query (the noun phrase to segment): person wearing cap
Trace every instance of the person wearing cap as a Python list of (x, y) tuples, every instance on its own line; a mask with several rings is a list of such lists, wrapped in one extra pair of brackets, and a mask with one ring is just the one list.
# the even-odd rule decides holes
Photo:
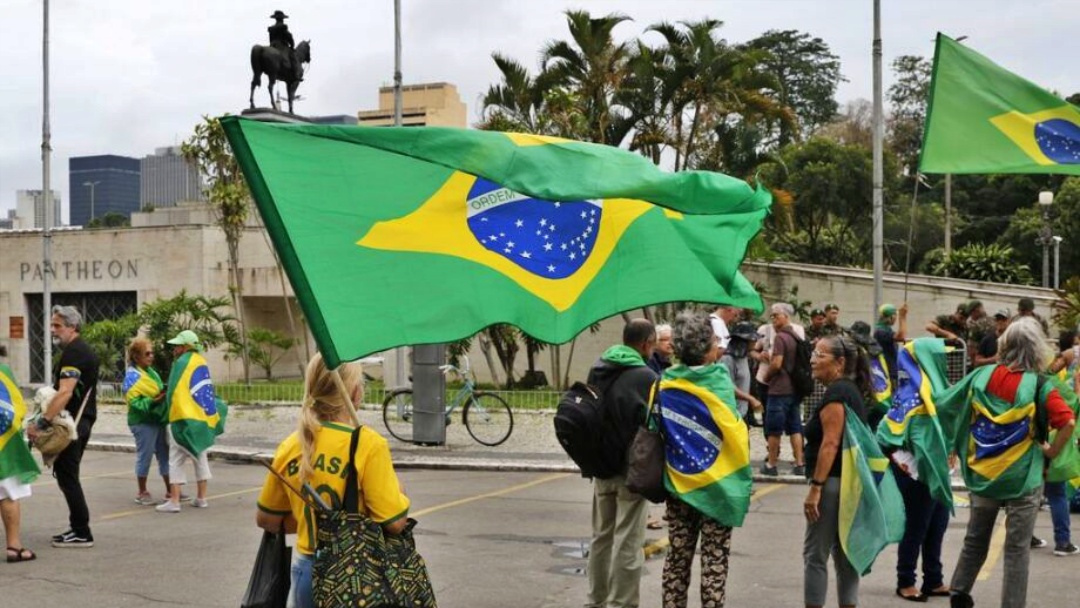
[(1033, 317), (1038, 321), (1045, 335), (1049, 336), (1049, 329), (1047, 321), (1041, 316), (1035, 312), (1035, 305), (1032, 299), (1027, 297), (1019, 299), (1017, 309), (1018, 307), (1018, 312), (1015, 318), (1026, 317)]
[(925, 330), (937, 337), (947, 340), (966, 342), (967, 328), (968, 308), (967, 303), (961, 303), (957, 307), (954, 313), (950, 315), (940, 314), (932, 321), (927, 324)]
[[(906, 302), (898, 309), (891, 304), (883, 304), (878, 310), (878, 319), (873, 332), (873, 337), (882, 350), (885, 360), (889, 377), (892, 385), (896, 387), (897, 377), (897, 345), (906, 341), (908, 306)], [(898, 328), (894, 331), (892, 326), (898, 322)]]
[(299, 62), (296, 57), (294, 39), (287, 25), (283, 21), (289, 17), (280, 10), (276, 10), (270, 17), (276, 22), (267, 28), (270, 46), (280, 52), (284, 60), (282, 71), (286, 73), (295, 73), (298, 78), (302, 78), (302, 73), (299, 69)]
[(998, 359), (998, 339), (1004, 332), (1010, 322), (1010, 312), (1008, 308), (997, 310), (993, 316), (995, 324), (994, 330), (984, 335), (977, 346), (973, 362), (974, 367), (978, 367), (997, 363)]
[(811, 344), (815, 343), (817, 339), (825, 335), (824, 331), (826, 322), (826, 314), (824, 310), (820, 308), (815, 308), (810, 311), (811, 324), (805, 329), (806, 338)]
[[(195, 465), (197, 496), (191, 503), (191, 507), (202, 508), (209, 506), (206, 497), (208, 481), (211, 477), (206, 450), (200, 452), (197, 456), (185, 448), (177, 441), (170, 423), (169, 428), (170, 437), (169, 462), (170, 493), (167, 500), (155, 509), (162, 513), (178, 513), (181, 509), (181, 487), (186, 484), (186, 476), (183, 467), (191, 459)], [(183, 330), (166, 343), (173, 346), (174, 359), (169, 379), (169, 421), (176, 419), (178, 410), (181, 406), (180, 398), (184, 394), (176, 384), (188, 366), (192, 355), (201, 359), (201, 353), (204, 349), (197, 334), (190, 330)]]
[(834, 303), (827, 303), (824, 308), (825, 316), (826, 316), (822, 335), (826, 336), (843, 335), (847, 335), (847, 330), (839, 324), (839, 316), (840, 310), (838, 305)]
[(741, 321), (734, 324), (731, 329), (728, 347), (721, 358), (721, 363), (727, 366), (729, 373), (735, 386), (736, 404), (740, 415), (745, 419), (753, 416), (751, 410), (756, 411), (760, 410), (762, 406), (759, 400), (750, 394), (751, 379), (749, 361), (750, 347), (760, 339), (760, 335), (756, 332), (753, 323)]

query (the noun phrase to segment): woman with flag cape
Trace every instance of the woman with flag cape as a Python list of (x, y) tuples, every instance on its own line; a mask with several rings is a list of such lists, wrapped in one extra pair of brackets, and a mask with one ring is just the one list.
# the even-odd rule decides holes
[(10, 563), (36, 560), (36, 554), (22, 545), (20, 534), (21, 509), (19, 501), (31, 495), (31, 484), (41, 472), (31, 454), (23, 432), (23, 421), (26, 415), (26, 407), (21, 392), (15, 382), (14, 375), (7, 365), (0, 363), (0, 507), (6, 539), (6, 561)]
[(807, 608), (824, 606), (828, 584), (827, 560), (831, 553), (837, 574), (838, 602), (842, 608), (857, 605), (860, 577), (868, 572), (876, 557), (887, 544), (900, 540), (904, 526), (902, 500), (891, 472), (867, 425), (868, 409), (864, 402), (872, 390), (868, 360), (851, 338), (827, 335), (818, 341), (812, 354), (811, 365), (814, 378), (826, 386), (826, 393), (806, 424), (806, 450), (807, 474), (810, 487), (804, 506), (807, 525), (804, 542), (804, 601)]
[[(1041, 376), (1053, 355), (1038, 320), (1022, 316), (1011, 323), (999, 340), (999, 364), (978, 368), (951, 388), (934, 397), (945, 436), (959, 456), (965, 482), (972, 495), (970, 514), (965, 540), (951, 583), (953, 608), (969, 608), (975, 605), (970, 593), (985, 560), (999, 509), (1007, 510), (1001, 606), (1022, 607), (1026, 604), (1030, 544), (1039, 507), (1046, 463), (1053, 460), (1071, 443), (1075, 426), (1075, 413), (1057, 388)], [(1050, 428), (1057, 432), (1052, 444), (1049, 440)]]
[(673, 340), (679, 364), (666, 370), (660, 382), (657, 408), (665, 449), (664, 484), (669, 493), (665, 518), (668, 522), (670, 549), (664, 563), (662, 579), (664, 608), (685, 608), (691, 577), (691, 564), (699, 537), (701, 542), (701, 605), (722, 607), (724, 602), (733, 527), (741, 526), (749, 507), (752, 476), (749, 458), (749, 432), (737, 408), (733, 382), (725, 365), (718, 363), (719, 349), (718, 340), (707, 317), (687, 311), (679, 314), (673, 325)]
[(154, 504), (154, 500), (147, 488), (147, 481), (152, 458), (156, 457), (159, 471), (165, 485), (165, 495), (170, 492), (169, 467), (169, 446), (166, 427), (169, 408), (165, 401), (166, 394), (162, 380), (153, 366), (154, 350), (150, 340), (141, 336), (133, 339), (126, 350), (129, 363), (122, 385), (123, 394), (128, 406), (127, 422), (135, 440), (136, 448), (136, 462), (135, 469), (138, 487), (135, 503), (146, 506)]

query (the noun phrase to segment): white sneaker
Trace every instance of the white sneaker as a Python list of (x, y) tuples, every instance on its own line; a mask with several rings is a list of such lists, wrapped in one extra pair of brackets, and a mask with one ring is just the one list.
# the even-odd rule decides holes
[(156, 512), (167, 513), (178, 513), (182, 510), (178, 503), (174, 503), (170, 501), (167, 501), (155, 507)]
[(197, 508), (206, 508), (209, 506), (207, 500), (202, 498), (196, 498), (191, 502), (191, 506)]

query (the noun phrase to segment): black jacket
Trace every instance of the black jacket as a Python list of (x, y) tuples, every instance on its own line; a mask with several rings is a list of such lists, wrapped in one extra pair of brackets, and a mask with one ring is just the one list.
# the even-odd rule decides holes
[(597, 389), (602, 398), (603, 406), (611, 416), (612, 430), (616, 435), (613, 445), (622, 446), (619, 454), (620, 470), (625, 472), (626, 464), (626, 451), (638, 428), (645, 419), (650, 392), (658, 377), (648, 366), (626, 367), (600, 358), (589, 371), (587, 383)]

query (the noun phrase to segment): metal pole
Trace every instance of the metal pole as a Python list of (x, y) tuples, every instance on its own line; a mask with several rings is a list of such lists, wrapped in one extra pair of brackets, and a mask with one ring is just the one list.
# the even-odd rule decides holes
[(1049, 269), (1049, 247), (1052, 240), (1052, 230), (1050, 226), (1048, 205), (1043, 207), (1043, 227), (1041, 233), (1041, 242), (1043, 251), (1042, 266), (1042, 287), (1046, 288), (1050, 286)]
[(881, 29), (881, 7), (880, 0), (874, 0), (874, 17), (872, 51), (873, 63), (873, 247), (874, 293), (873, 311), (879, 310), (883, 299), (883, 118), (882, 95), (882, 52)]
[(944, 251), (946, 256), (951, 255), (951, 200), (952, 178), (951, 174), (945, 174), (945, 222), (944, 245)]
[[(400, 21), (401, 11), (400, 0), (394, 0), (394, 26), (395, 42), (394, 87), (394, 127), (402, 127), (401, 78), (401, 34)], [(398, 387), (406, 386), (406, 372), (407, 358), (406, 347), (402, 346), (395, 350), (395, 382)]]
[(1053, 287), (1055, 290), (1059, 289), (1060, 267), (1060, 251), (1061, 237), (1054, 236), (1054, 280)]
[(43, 234), (43, 329), (43, 382), (51, 383), (52, 347), (50, 327), (52, 302), (50, 278), (51, 270), (51, 229), (55, 221), (50, 186), (51, 138), (49, 108), (49, 0), (43, 0), (43, 111), (42, 134), (42, 175), (43, 183), (42, 194), (45, 207)]

